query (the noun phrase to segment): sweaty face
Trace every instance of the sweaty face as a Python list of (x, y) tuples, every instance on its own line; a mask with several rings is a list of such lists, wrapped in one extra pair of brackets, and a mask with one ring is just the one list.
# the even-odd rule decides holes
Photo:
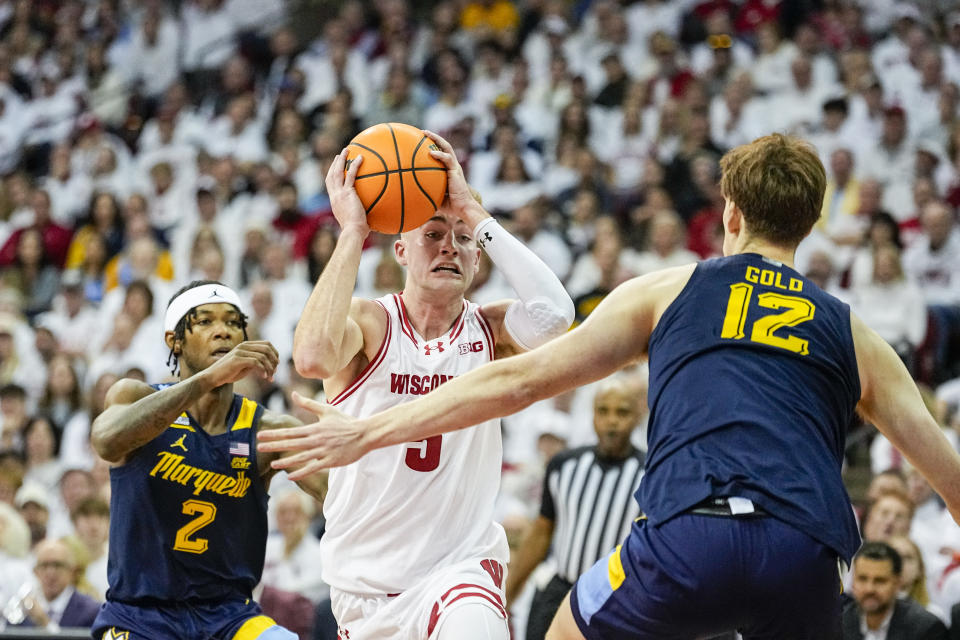
[(419, 228), (402, 234), (396, 246), (397, 261), (407, 268), (408, 282), (426, 289), (445, 289), (452, 286), (464, 292), (473, 280), (478, 268), (480, 251), (469, 226), (459, 218), (441, 208), (432, 218)]
[[(239, 311), (232, 305), (225, 302), (196, 306), (196, 318), (190, 323), (183, 340), (179, 345), (179, 352), (174, 348), (179, 358), (183, 377), (207, 368), (244, 340), (242, 319)], [(168, 332), (168, 344), (173, 344), (172, 332)]]

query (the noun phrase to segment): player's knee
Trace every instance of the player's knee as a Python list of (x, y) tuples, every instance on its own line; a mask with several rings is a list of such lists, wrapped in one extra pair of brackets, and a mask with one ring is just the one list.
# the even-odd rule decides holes
[(509, 640), (509, 629), (505, 619), (497, 612), (485, 605), (479, 604), (467, 604), (446, 612), (441, 619), (437, 640)]

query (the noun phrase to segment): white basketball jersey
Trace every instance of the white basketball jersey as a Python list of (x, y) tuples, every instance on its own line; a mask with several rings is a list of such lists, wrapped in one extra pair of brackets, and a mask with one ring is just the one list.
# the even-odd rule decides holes
[[(474, 557), (491, 558), (507, 564), (508, 550), (504, 531), (493, 519), (494, 502), (499, 489), (502, 455), (500, 421), (496, 419), (421, 441), (374, 450), (351, 465), (330, 470), (329, 491), (324, 504), (326, 530), (320, 542), (324, 581), (337, 589), (359, 594), (395, 594), (405, 591), (439, 567)], [(349, 415), (363, 417), (419, 397), (451, 378), (473, 370), (494, 358), (494, 336), (478, 305), (467, 302), (448, 334), (427, 342), (410, 325), (401, 296), (393, 293), (376, 300), (386, 311), (388, 321), (382, 346), (366, 368), (331, 404)]]

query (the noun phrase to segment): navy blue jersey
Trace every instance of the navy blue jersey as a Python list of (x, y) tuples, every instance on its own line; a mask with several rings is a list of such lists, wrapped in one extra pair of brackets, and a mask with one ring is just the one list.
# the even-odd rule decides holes
[(859, 535), (841, 474), (845, 435), (861, 393), (850, 322), (850, 309), (789, 267), (755, 254), (746, 254), (700, 262), (682, 292), (666, 310), (650, 338), (649, 426), (646, 474), (636, 496), (652, 525), (660, 524), (711, 496), (739, 496), (751, 499), (773, 515), (828, 546), (849, 562), (859, 545)]
[(254, 401), (235, 394), (226, 421), (227, 431), (212, 437), (186, 412), (156, 438), (135, 452), (125, 464), (111, 469), (111, 513), (108, 570), (109, 585), (108, 600), (132, 603), (143, 602), (249, 598), (262, 573), (267, 533), (267, 493), (258, 472), (255, 437), (263, 409)]

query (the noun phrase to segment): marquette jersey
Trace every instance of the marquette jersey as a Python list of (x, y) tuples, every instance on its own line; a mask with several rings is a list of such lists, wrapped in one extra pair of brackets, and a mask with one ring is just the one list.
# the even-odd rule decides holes
[[(442, 566), (473, 557), (494, 559), (506, 565), (508, 552), (504, 530), (493, 521), (493, 507), (499, 486), (502, 455), (500, 420), (491, 420), (463, 430), (372, 451), (353, 464), (330, 470), (329, 491), (324, 506), (327, 528), (320, 542), (324, 581), (340, 590), (363, 594), (394, 594), (402, 592)], [(491, 328), (476, 304), (465, 302), (461, 313), (447, 334), (427, 342), (412, 329), (400, 295), (392, 294), (376, 300), (385, 309), (388, 319), (384, 343), (367, 367), (331, 404), (352, 416), (367, 416), (425, 394), (449, 379), (467, 373), (494, 358), (494, 341)]]
[(860, 397), (859, 376), (851, 329), (849, 308), (789, 267), (752, 253), (702, 262), (660, 320), (649, 341), (650, 361), (648, 451), (646, 474), (636, 495), (641, 508), (655, 526), (711, 496), (741, 496), (752, 500), (775, 517), (812, 536), (848, 561), (859, 545), (859, 535), (841, 475), (845, 435)]
[(138, 450), (128, 462), (111, 470), (111, 512), (108, 568), (109, 588), (107, 599), (131, 604), (176, 601), (249, 598), (262, 573), (267, 532), (267, 493), (258, 473), (255, 436), (263, 409), (255, 402), (236, 394), (226, 420), (228, 431), (212, 437), (185, 412), (159, 436)]

